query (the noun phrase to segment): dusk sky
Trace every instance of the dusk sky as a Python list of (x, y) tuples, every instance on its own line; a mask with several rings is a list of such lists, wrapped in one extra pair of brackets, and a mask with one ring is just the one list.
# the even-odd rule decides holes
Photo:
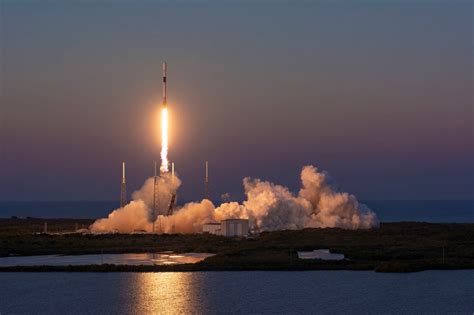
[(128, 192), (136, 191), (153, 171), (153, 160), (159, 160), (158, 110), (161, 98), (161, 61), (168, 61), (168, 95), (170, 115), (170, 156), (183, 182), (179, 195), (181, 200), (199, 199), (203, 196), (204, 160), (209, 159), (212, 197), (217, 200), (225, 192), (241, 198), (242, 179), (247, 176), (269, 180), (289, 187), (294, 191), (299, 190), (299, 172), (304, 165), (311, 164), (330, 173), (342, 189), (363, 199), (474, 199), (473, 84), (473, 1), (467, 1), (306, 1), (252, 4), (235, 1), (172, 5), (151, 1), (92, 1), (80, 2), (0, 0), (0, 71), (1, 87), (0, 110), (0, 200), (114, 200), (119, 198), (121, 161), (127, 161)]

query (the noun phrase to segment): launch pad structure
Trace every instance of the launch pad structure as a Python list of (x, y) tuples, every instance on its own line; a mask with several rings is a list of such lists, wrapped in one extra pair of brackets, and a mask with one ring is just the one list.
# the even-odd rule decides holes
[[(170, 202), (169, 203), (165, 214), (160, 214), (160, 191), (159, 186), (162, 179), (157, 173), (157, 164), (155, 160), (153, 183), (153, 201), (152, 212), (153, 210), (152, 217), (152, 233), (157, 233), (155, 232), (161, 233), (161, 226), (160, 217), (163, 215), (167, 216), (171, 216), (174, 211), (174, 207), (176, 203), (177, 196), (176, 192), (171, 192)], [(172, 166), (173, 171), (171, 176), (171, 180), (173, 184), (174, 178), (174, 162)], [(158, 219), (160, 225), (158, 231), (156, 229), (156, 220)], [(163, 175), (165, 174), (160, 174)]]
[[(175, 203), (176, 205), (177, 195), (176, 191), (174, 191), (173, 193), (172, 191), (170, 202), (168, 206), (168, 208), (167, 215), (169, 216), (173, 214)], [(174, 188), (175, 180), (175, 165), (173, 161), (171, 164), (171, 183)]]

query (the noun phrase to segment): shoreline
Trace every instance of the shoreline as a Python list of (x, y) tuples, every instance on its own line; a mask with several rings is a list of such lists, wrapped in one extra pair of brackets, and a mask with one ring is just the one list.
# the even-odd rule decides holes
[[(212, 253), (216, 255), (194, 264), (166, 265), (106, 265), (42, 266), (0, 266), (0, 272), (58, 272), (62, 271), (75, 272), (129, 272), (208, 271), (293, 271), (320, 270), (372, 270), (378, 272), (409, 272), (432, 270), (474, 269), (474, 223), (443, 223), (399, 222), (397, 223), (381, 223), (380, 228), (367, 230), (346, 230), (335, 228), (322, 228), (265, 232), (249, 238), (235, 238), (204, 234), (77, 234), (11, 234), (16, 228), (10, 225), (9, 233), (0, 233), (0, 257), (19, 256), (141, 253), (154, 253), (170, 251), (174, 253)], [(313, 259), (299, 259), (297, 252), (327, 248), (333, 253), (345, 254), (345, 260), (336, 261)]]
[(284, 271), (288, 272), (303, 271), (371, 271), (379, 273), (405, 273), (418, 272), (432, 270), (474, 270), (474, 264), (470, 263), (466, 264), (438, 263), (428, 265), (416, 264), (404, 264), (398, 265), (392, 262), (387, 264), (383, 263), (374, 264), (366, 262), (366, 264), (346, 265), (341, 266), (333, 265), (310, 265), (278, 266), (245, 267), (245, 266), (229, 268), (212, 268), (212, 266), (193, 264), (183, 264), (170, 266), (162, 265), (125, 265), (105, 264), (99, 265), (95, 264), (89, 265), (66, 265), (58, 266), (48, 265), (26, 266), (18, 266), (0, 267), (0, 273), (5, 272), (97, 272), (101, 273), (118, 272), (136, 272), (140, 273), (145, 272), (230, 272), (271, 271)]

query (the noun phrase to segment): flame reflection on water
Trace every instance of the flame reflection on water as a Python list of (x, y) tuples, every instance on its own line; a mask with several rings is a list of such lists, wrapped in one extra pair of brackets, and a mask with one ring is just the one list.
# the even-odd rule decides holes
[(199, 289), (196, 280), (196, 275), (191, 273), (181, 272), (165, 272), (163, 273), (141, 273), (132, 278), (129, 285), (133, 297), (137, 297), (131, 301), (131, 312), (137, 314), (191, 314), (196, 312), (200, 308), (197, 304), (199, 300)]

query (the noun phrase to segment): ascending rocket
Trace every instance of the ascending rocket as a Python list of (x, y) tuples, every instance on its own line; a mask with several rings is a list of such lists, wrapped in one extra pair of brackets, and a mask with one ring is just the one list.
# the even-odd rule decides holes
[(162, 66), (163, 80), (163, 100), (162, 107), (165, 108), (167, 107), (167, 97), (166, 93), (167, 91), (166, 82), (167, 70), (167, 66), (166, 62), (163, 62)]

